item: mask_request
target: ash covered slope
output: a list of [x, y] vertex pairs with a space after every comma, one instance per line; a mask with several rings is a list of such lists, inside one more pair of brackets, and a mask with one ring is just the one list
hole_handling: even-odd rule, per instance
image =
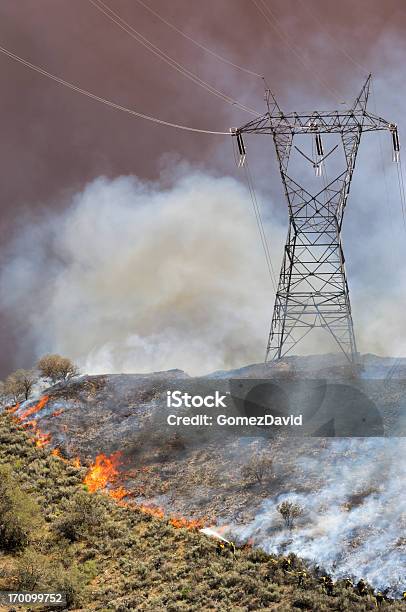
[[[332, 438], [287, 439], [278, 437], [271, 440], [258, 436], [206, 436], [203, 430], [198, 436], [170, 434], [162, 428], [162, 415], [166, 414], [166, 391], [171, 384], [182, 389], [193, 388], [195, 380], [178, 371], [148, 375], [89, 376], [49, 390], [49, 398], [40, 411], [32, 415], [41, 431], [50, 434], [50, 443], [68, 457], [79, 456], [84, 464], [100, 453], [110, 454], [117, 451], [122, 452], [121, 483], [137, 501], [158, 505], [167, 512], [203, 518], [209, 523], [225, 523], [229, 532], [243, 541], [249, 539], [270, 552], [293, 552], [322, 565], [337, 578], [345, 576], [367, 577], [376, 588], [389, 588], [397, 595], [405, 588], [405, 518], [404, 471], [406, 451], [403, 439], [383, 438], [341, 440]], [[228, 373], [218, 371], [205, 379], [216, 385], [225, 383], [228, 376], [244, 379], [315, 379], [367, 388], [375, 404], [384, 407], [385, 431], [393, 434], [402, 415], [406, 386], [406, 361], [364, 356], [364, 369], [355, 377], [336, 356], [303, 358], [290, 358], [276, 365], [254, 365]], [[278, 504], [287, 499], [299, 504], [304, 510], [293, 531], [286, 530], [277, 511]], [[244, 468], [258, 454], [268, 461], [268, 468], [259, 480], [245, 475]], [[28, 407], [21, 406], [18, 416]]]
[[[394, 434], [403, 409], [402, 396], [404, 382], [406, 387], [406, 360], [385, 359], [367, 355], [363, 358], [364, 368], [355, 377], [339, 355], [291, 357], [276, 364], [254, 364], [237, 370], [216, 372], [202, 378], [192, 378], [179, 369], [149, 374], [135, 374], [84, 376], [46, 390], [44, 394], [48, 398], [39, 411], [32, 412], [29, 417], [35, 420], [41, 430], [51, 434], [53, 446], [58, 446], [68, 454], [92, 458], [99, 452], [110, 453], [117, 450], [135, 452], [147, 447], [151, 450], [154, 445], [162, 445], [168, 435], [167, 428], [163, 432], [163, 415], [167, 415], [166, 394], [168, 389], [192, 390], [198, 382], [205, 381], [209, 388], [228, 389], [227, 384], [228, 379], [243, 379], [298, 380], [315, 379], [320, 382], [348, 384], [363, 390], [368, 382], [367, 393], [375, 404], [384, 409], [385, 433]], [[34, 407], [38, 400], [22, 404], [16, 414], [20, 416]], [[206, 444], [208, 440], [192, 440], [198, 446]], [[152, 422], [152, 429], [146, 426]]]
[[[64, 385], [58, 385], [46, 391], [47, 402], [42, 410], [34, 415], [41, 429], [52, 434], [52, 445], [65, 450], [68, 455], [78, 455], [91, 458], [101, 452], [109, 453], [128, 447], [134, 436], [138, 436], [147, 417], [157, 411], [165, 400], [167, 381], [188, 380], [188, 375], [179, 370], [171, 370], [165, 373], [120, 375], [83, 376]], [[29, 406], [36, 402], [28, 402], [20, 407], [17, 416]]]
[[[296, 373], [303, 377], [326, 377], [330, 380], [348, 378], [349, 374], [348, 363], [344, 356], [340, 354], [324, 354], [322, 355], [296, 356], [289, 356], [277, 362], [253, 364], [229, 371], [224, 370], [212, 373], [210, 377], [251, 377], [264, 378], [277, 376], [280, 372], [291, 372]], [[371, 354], [360, 355], [360, 365], [359, 374], [360, 378], [385, 380], [396, 379], [406, 379], [406, 358], [381, 357]]]
[[[2, 494], [13, 503], [13, 526], [24, 527], [24, 538], [15, 549], [4, 536], [4, 514], [8, 510], [0, 503], [0, 549], [0, 590], [29, 590], [33, 588], [48, 592], [58, 590], [66, 592], [69, 608], [79, 612], [93, 610], [197, 611], [204, 610], [267, 610], [280, 611], [304, 609], [326, 612], [330, 610], [365, 612], [377, 605], [370, 589], [361, 597], [352, 586], [343, 581], [335, 584], [330, 594], [322, 587], [318, 574], [308, 568], [298, 559], [292, 556], [287, 568], [287, 558], [273, 557], [250, 547], [237, 548], [234, 554], [226, 550], [218, 555], [215, 541], [197, 532], [178, 529], [135, 508], [121, 507], [106, 495], [97, 493], [92, 495], [84, 490], [81, 484], [85, 470], [64, 462], [52, 455], [47, 447], [35, 447], [33, 440], [11, 416], [6, 413], [0, 415], [0, 465]], [[406, 603], [391, 601], [382, 606], [395, 612], [406, 609]], [[31, 504], [31, 517], [26, 514], [27, 504]]]

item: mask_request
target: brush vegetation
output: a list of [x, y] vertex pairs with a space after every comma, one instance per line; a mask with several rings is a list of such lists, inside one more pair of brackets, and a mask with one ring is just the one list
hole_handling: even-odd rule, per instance
[[[342, 582], [335, 583], [332, 594], [323, 584], [321, 572], [309, 569], [296, 557], [272, 557], [259, 550], [248, 547], [218, 551], [217, 542], [197, 532], [174, 528], [166, 521], [144, 514], [138, 510], [120, 506], [105, 494], [90, 494], [82, 484], [85, 470], [64, 462], [45, 448], [37, 448], [23, 428], [6, 412], [0, 415], [0, 590], [60, 590], [66, 593], [69, 610], [111, 610], [121, 612], [129, 610], [168, 611], [199, 611], [203, 610], [238, 611], [261, 610], [363, 611], [376, 609], [377, 604], [371, 591], [361, 597], [354, 588]], [[405, 602], [383, 602], [380, 609], [406, 610]]]
[[55, 354], [50, 354], [42, 357], [37, 363], [36, 368], [29, 370], [20, 369], [10, 374], [4, 381], [0, 381], [0, 398], [4, 404], [21, 402], [30, 398], [36, 384], [41, 378], [53, 385], [60, 383], [66, 383], [80, 374], [78, 367], [68, 358]]

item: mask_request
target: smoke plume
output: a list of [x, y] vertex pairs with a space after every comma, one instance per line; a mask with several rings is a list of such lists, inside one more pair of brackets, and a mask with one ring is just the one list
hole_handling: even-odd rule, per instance
[[[25, 342], [34, 342], [36, 356], [55, 351], [73, 358], [86, 372], [135, 372], [181, 368], [192, 374], [261, 360], [272, 311], [273, 297], [248, 193], [242, 184], [231, 178], [218, 178], [199, 171], [177, 167], [172, 169], [177, 176], [170, 186], [140, 181], [134, 177], [123, 177], [112, 180], [98, 178], [75, 197], [65, 212], [47, 216], [40, 221], [27, 223], [12, 246], [1, 279], [2, 306], [18, 317], [21, 330], [26, 330]], [[275, 251], [281, 253], [282, 231], [273, 231], [276, 244]]]
[[[191, 374], [204, 374], [212, 370], [232, 368], [263, 360], [273, 307], [274, 297], [248, 191], [239, 180], [229, 177], [221, 177], [166, 159], [160, 180], [156, 182], [143, 181], [133, 176], [121, 177], [111, 180], [101, 177], [88, 184], [63, 211], [37, 218], [21, 218], [17, 237], [6, 251], [0, 281], [0, 307], [19, 331], [14, 361], [29, 366], [27, 355], [31, 353], [34, 359], [47, 352], [59, 352], [75, 359], [83, 370], [90, 373], [141, 372], [180, 368]], [[355, 180], [352, 205], [349, 209], [344, 241], [356, 334], [360, 351], [397, 356], [404, 351], [404, 324], [405, 274], [397, 263], [401, 252], [404, 228], [400, 222], [390, 228], [383, 218], [388, 212], [378, 205], [378, 177], [368, 167], [369, 186]], [[270, 242], [274, 271], [278, 275], [287, 223], [286, 210], [283, 223], [271, 196], [260, 193], [266, 229]], [[299, 354], [338, 351], [333, 340], [324, 330], [316, 330], [294, 349]], [[366, 206], [373, 209], [374, 231], [363, 225]], [[384, 325], [381, 313], [391, 313]], [[390, 240], [394, 248], [383, 248]]]
[[[349, 577], [367, 579], [374, 587], [382, 589], [389, 586], [394, 594], [399, 595], [404, 586], [405, 548], [404, 534], [406, 510], [404, 491], [405, 473], [405, 444], [403, 439], [353, 439], [333, 440], [323, 452], [312, 458], [307, 455], [298, 456], [295, 474], [287, 475], [287, 487], [291, 487], [292, 493], [284, 493], [274, 498], [266, 499], [253, 523], [233, 530], [244, 540], [250, 538], [268, 552], [294, 552], [299, 556], [318, 564], [336, 578]], [[276, 507], [285, 500], [290, 500], [300, 505], [305, 511], [293, 530], [286, 529]]]

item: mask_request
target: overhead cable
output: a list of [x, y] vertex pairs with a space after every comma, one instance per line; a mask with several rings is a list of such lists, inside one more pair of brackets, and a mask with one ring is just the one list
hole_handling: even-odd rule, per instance
[[170, 122], [142, 113], [116, 103], [110, 100], [101, 97], [93, 93], [63, 79], [49, 72], [43, 68], [34, 64], [10, 51], [4, 47], [0, 46], [0, 52], [17, 62], [21, 63], [28, 68], [54, 81], [74, 91], [115, 109], [146, 120], [162, 125], [186, 131], [216, 135], [223, 135], [230, 136], [230, 132], [219, 131], [200, 129]]
[[[393, 238], [395, 235], [394, 230], [393, 217], [393, 211], [391, 211], [391, 207], [390, 203], [389, 196], [388, 180], [386, 171], [383, 151], [382, 140], [382, 135], [381, 131], [378, 131], [378, 138], [380, 153], [380, 158], [381, 168], [384, 179], [386, 206], [387, 210], [392, 212], [390, 216], [391, 225], [391, 229], [393, 233]], [[378, 115], [375, 90], [375, 84], [373, 79], [371, 79], [371, 90], [374, 109], [375, 116]], [[403, 211], [402, 213], [403, 217], [404, 215]]]
[[88, 0], [94, 7], [108, 19], [124, 31], [131, 37], [175, 70], [207, 91], [221, 99], [225, 102], [253, 115], [257, 117], [260, 113], [251, 108], [244, 105], [214, 87], [186, 68], [167, 54], [141, 34], [117, 13], [101, 0]]
[[157, 12], [150, 7], [141, 0], [134, 0], [152, 14], [163, 23], [186, 39], [196, 46], [214, 57], [218, 60], [233, 67], [246, 73], [256, 77], [263, 78], [263, 75], [241, 66], [225, 58], [211, 49], [195, 40], [195, 39], [186, 33], [164, 18]]
[[402, 164], [401, 160], [398, 161], [400, 162], [396, 164], [397, 167], [398, 181], [400, 196], [401, 206], [403, 219], [403, 223], [406, 231], [406, 195], [405, 191], [404, 178]]
[[312, 18], [333, 42], [338, 50], [356, 67], [364, 74], [370, 72], [364, 67], [356, 60], [345, 50], [334, 36], [327, 30], [325, 26], [318, 17], [315, 11], [310, 7], [308, 2], [304, 2], [304, 0], [298, 0], [303, 7], [309, 14]]
[[[245, 177], [253, 208], [259, 232], [261, 242], [265, 257], [266, 263], [272, 286], [275, 292], [277, 291], [277, 287], [276, 278], [272, 262], [269, 245], [266, 234], [258, 200], [257, 198], [252, 176], [247, 160], [245, 160], [243, 166], [245, 173]], [[235, 144], [233, 138], [233, 152], [236, 165], [239, 165], [235, 149]]]
[[251, 0], [254, 5], [267, 22], [296, 58], [301, 65], [326, 89], [335, 100], [340, 99], [340, 94], [331, 88], [327, 82], [318, 75], [314, 69], [314, 66], [310, 65], [304, 58], [301, 52], [291, 41], [289, 36], [285, 33], [276, 17], [264, 0]]

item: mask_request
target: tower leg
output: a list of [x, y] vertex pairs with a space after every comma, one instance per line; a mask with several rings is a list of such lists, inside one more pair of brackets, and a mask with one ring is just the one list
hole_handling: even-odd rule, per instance
[[339, 348], [351, 363], [355, 363], [357, 359], [357, 352], [340, 234], [335, 217], [328, 218], [321, 216], [310, 219], [291, 218], [290, 224], [280, 276], [266, 354], [266, 361], [280, 359], [295, 348], [313, 328], [323, 328], [333, 336]]

